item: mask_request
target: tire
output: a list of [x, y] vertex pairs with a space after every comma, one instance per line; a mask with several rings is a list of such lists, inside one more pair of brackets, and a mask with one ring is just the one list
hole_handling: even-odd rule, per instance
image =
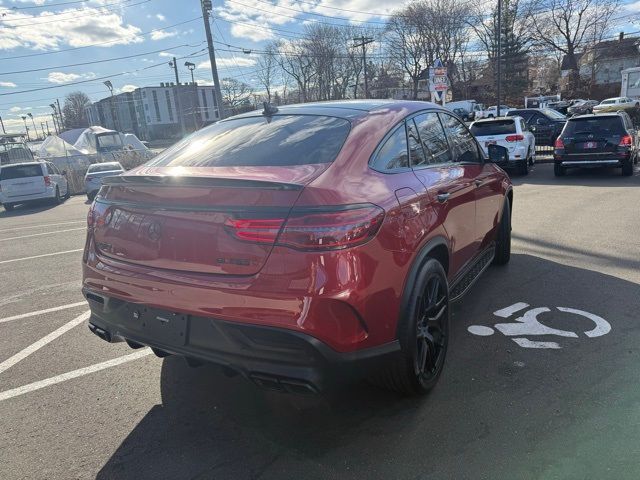
[[410, 303], [399, 323], [398, 333], [401, 349], [388, 364], [371, 380], [375, 384], [407, 396], [423, 395], [429, 392], [436, 384], [442, 372], [447, 351], [450, 319], [449, 290], [445, 272], [441, 264], [433, 258], [429, 258], [421, 269], [410, 297]]
[[519, 163], [518, 170], [521, 175], [525, 176], [529, 174], [529, 159], [525, 159]]
[[71, 194], [70, 189], [68, 183], [67, 185], [67, 189], [65, 194], [64, 199], [67, 200], [70, 198]]
[[62, 203], [62, 197], [61, 199], [59, 188], [56, 186], [54, 201], [54, 203], [58, 205]]
[[565, 175], [566, 173], [566, 168], [561, 166], [559, 163], [554, 163], [554, 174], [556, 177], [560, 177]]
[[87, 193], [87, 197], [90, 202], [91, 202], [95, 199], [96, 195], [96, 192], [89, 192], [91, 193]]
[[13, 211], [15, 206], [13, 204], [7, 203], [5, 204], [3, 204], [5, 211]]
[[496, 265], [505, 265], [510, 261], [511, 245], [511, 215], [510, 204], [508, 200], [505, 200], [501, 220], [498, 229], [496, 241], [496, 248], [493, 263]]
[[633, 161], [630, 157], [630, 159], [624, 162], [622, 166], [621, 172], [623, 176], [632, 176], [633, 174]]

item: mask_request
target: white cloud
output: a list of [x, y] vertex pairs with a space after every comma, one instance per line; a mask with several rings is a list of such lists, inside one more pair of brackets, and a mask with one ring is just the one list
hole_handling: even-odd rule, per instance
[[122, 88], [117, 89], [118, 93], [127, 92], [133, 92], [136, 88], [137, 90], [138, 86], [131, 84], [127, 84], [121, 87]]
[[153, 31], [151, 34], [151, 39], [154, 40], [160, 40], [176, 36], [179, 33], [175, 31], [164, 31], [156, 30], [158, 31]]
[[0, 87], [9, 88], [14, 88], [18, 86], [13, 82], [7, 81], [0, 81]]
[[[254, 65], [258, 62], [256, 59], [249, 57], [235, 57], [235, 59], [232, 57], [220, 57], [216, 59], [216, 64], [218, 68], [236, 67], [249, 67]], [[211, 67], [210, 61], [207, 60], [200, 63], [197, 66], [198, 69], [210, 69]]]
[[[36, 13], [27, 13], [17, 12], [6, 7], [0, 6], [0, 13], [3, 17], [4, 28], [0, 29], [0, 50], [10, 50], [16, 48], [24, 48], [36, 50], [53, 49], [66, 45], [73, 47], [77, 47], [106, 42], [105, 47], [140, 42], [144, 40], [135, 36], [141, 32], [137, 26], [126, 24], [120, 14], [100, 7], [86, 7], [79, 14], [76, 8], [55, 11], [56, 17], [52, 17], [53, 12], [47, 10]], [[54, 20], [60, 13], [64, 16], [58, 22]]]
[[156, 18], [161, 21], [165, 21], [166, 19], [167, 18], [163, 15], [159, 13], [157, 15], [156, 13]]
[[95, 73], [91, 72], [80, 74], [72, 73], [56, 72], [52, 72], [48, 74], [46, 79], [52, 83], [61, 84], [71, 82], [75, 80], [82, 79], [90, 79], [96, 77]]
[[174, 56], [174, 54], [167, 52], [160, 52], [158, 55], [161, 57], [167, 57], [169, 58]]
[[22, 108], [17, 106], [14, 106], [9, 109], [10, 112], [15, 113], [22, 111]]

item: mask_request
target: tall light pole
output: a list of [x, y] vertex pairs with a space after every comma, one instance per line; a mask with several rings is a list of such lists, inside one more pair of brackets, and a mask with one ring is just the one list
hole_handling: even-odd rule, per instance
[[[26, 122], [26, 115], [22, 115], [21, 117], [23, 120], [28, 141], [30, 141], [30, 137], [28, 128]], [[37, 131], [36, 134], [37, 136]]]
[[48, 121], [45, 121], [45, 123], [47, 130], [47, 135], [51, 135], [50, 130], [48, 125]]
[[187, 61], [183, 64], [187, 67], [191, 74], [192, 82], [192, 86], [194, 94], [192, 103], [193, 107], [193, 115], [194, 131], [198, 130], [197, 111], [197, 107], [199, 104], [197, 87], [195, 83], [194, 76], [194, 70], [197, 66], [193, 63]]
[[183, 113], [181, 108], [180, 91], [180, 85], [176, 59], [174, 56], [170, 62], [169, 61], [169, 65], [174, 71], [176, 84], [175, 97], [176, 109], [181, 130], [182, 137], [186, 136], [186, 132], [184, 122], [184, 118]]
[[120, 131], [119, 124], [117, 117], [117, 112], [115, 106], [114, 100], [113, 87], [112, 83], [108, 80], [103, 82], [104, 85], [109, 89], [110, 93], [111, 101], [110, 99], [111, 114], [114, 125], [114, 129], [117, 131]]
[[30, 112], [26, 114], [32, 121], [33, 126], [35, 135], [37, 140], [38, 135], [37, 130], [34, 119], [33, 115]]
[[6, 132], [2, 118], [1, 116], [0, 119], [0, 124], [2, 128], [3, 133], [7, 134], [6, 133]]
[[49, 105], [53, 110], [52, 117], [54, 124], [54, 129], [56, 130], [56, 134], [58, 134], [62, 131], [62, 127], [60, 123], [60, 119], [57, 116], [57, 110], [56, 105], [57, 104], [53, 103]]
[[498, 37], [497, 40], [497, 90], [496, 117], [500, 117], [501, 93], [501, 64], [502, 58], [501, 54], [502, 50], [502, 39], [501, 22], [502, 0], [498, 0], [497, 17], [498, 15], [497, 22]]
[[205, 30], [212, 73], [212, 77], [214, 84], [214, 95], [218, 110], [220, 119], [224, 119], [226, 117], [222, 97], [216, 62], [215, 53], [209, 20], [210, 13], [212, 9], [212, 0], [201, 0], [202, 11], [204, 22]]

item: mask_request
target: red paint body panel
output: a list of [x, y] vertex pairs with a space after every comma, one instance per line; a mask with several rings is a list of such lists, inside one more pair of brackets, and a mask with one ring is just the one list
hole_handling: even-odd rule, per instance
[[[94, 206], [96, 218], [102, 218], [89, 232], [83, 268], [83, 288], [130, 302], [178, 312], [248, 324], [282, 328], [309, 334], [339, 352], [350, 352], [394, 341], [402, 307], [401, 303], [411, 265], [424, 245], [436, 237], [443, 239], [451, 255], [446, 267], [450, 280], [484, 247], [493, 242], [502, 206], [510, 184], [504, 172], [492, 164], [460, 165], [387, 174], [370, 169], [369, 159], [386, 134], [409, 114], [436, 106], [421, 102], [391, 102], [350, 117], [351, 130], [334, 163], [286, 167], [162, 168], [144, 166], [126, 174], [129, 178], [168, 175], [233, 179], [292, 184], [300, 188], [279, 190], [266, 185], [247, 188], [192, 186], [116, 185], [104, 188]], [[345, 249], [315, 252], [295, 250], [276, 244], [241, 242], [225, 231], [225, 218], [259, 212], [310, 209], [371, 203], [385, 210], [384, 220], [376, 235], [364, 244]], [[442, 191], [450, 192], [450, 200], [443, 204], [435, 200]], [[119, 225], [112, 220], [116, 214], [122, 218]], [[328, 114], [329, 107], [317, 114]]]

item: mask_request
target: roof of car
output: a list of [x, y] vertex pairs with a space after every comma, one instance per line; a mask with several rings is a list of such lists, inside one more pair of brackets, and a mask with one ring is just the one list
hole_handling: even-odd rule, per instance
[[[351, 118], [360, 117], [377, 110], [381, 110], [385, 108], [396, 109], [406, 108], [412, 111], [416, 111], [423, 110], [427, 108], [435, 108], [443, 110], [443, 107], [431, 102], [402, 100], [370, 99], [366, 100], [352, 100], [330, 101], [290, 105], [278, 106], [278, 115], [294, 114], [307, 115], [328, 115], [345, 118]], [[261, 114], [262, 110], [259, 109], [229, 118], [253, 117]]]
[[29, 162], [12, 163], [0, 165], [0, 168], [11, 167], [28, 165], [32, 165], [36, 164], [41, 165], [45, 163], [46, 162], [40, 161], [33, 161]]
[[591, 114], [587, 114], [579, 115], [571, 117], [568, 119], [569, 121], [577, 119], [588, 118], [603, 118], [620, 117], [620, 113], [626, 113], [624, 112], [603, 112], [605, 113]]

